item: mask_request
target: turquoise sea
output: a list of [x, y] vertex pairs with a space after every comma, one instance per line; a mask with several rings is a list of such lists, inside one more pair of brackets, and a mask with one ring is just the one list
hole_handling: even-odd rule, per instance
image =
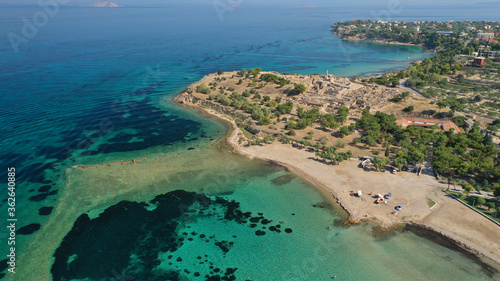
[[[325, 196], [308, 183], [282, 168], [229, 153], [220, 140], [228, 130], [226, 125], [201, 114], [178, 107], [171, 99], [185, 87], [212, 72], [256, 67], [282, 72], [308, 74], [327, 72], [340, 76], [364, 76], [405, 68], [412, 61], [432, 56], [419, 47], [391, 46], [341, 41], [329, 31], [334, 22], [363, 18], [374, 19], [374, 13], [386, 7], [356, 8], [349, 7], [308, 9], [271, 5], [243, 5], [219, 16], [212, 5], [179, 5], [145, 6], [104, 9], [62, 7], [15, 50], [9, 40], [9, 34], [23, 35], [25, 17], [28, 21], [43, 8], [37, 6], [15, 7], [2, 6], [0, 12], [0, 86], [1, 112], [0, 166], [3, 171], [12, 166], [16, 169], [16, 199], [18, 275], [8, 273], [2, 260], [1, 276], [9, 280], [29, 280], [22, 277], [34, 274], [44, 280], [331, 280], [335, 275], [340, 280], [493, 280], [498, 277], [467, 257], [409, 232], [399, 232], [384, 238], [373, 238], [371, 225], [344, 227], [340, 213]], [[407, 7], [391, 19], [422, 20], [462, 20], [471, 10], [455, 9], [430, 10]], [[136, 163], [71, 170], [73, 165], [88, 165], [144, 158]], [[474, 7], [475, 19], [495, 19], [496, 10]], [[1, 194], [0, 217], [7, 220], [6, 192]], [[7, 244], [1, 241], [3, 256], [7, 255]], [[0, 233], [0, 240], [7, 241], [8, 232]]]

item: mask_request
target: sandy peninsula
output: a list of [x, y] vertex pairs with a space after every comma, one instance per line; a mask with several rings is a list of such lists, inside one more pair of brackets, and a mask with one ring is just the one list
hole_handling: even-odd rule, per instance
[[[420, 176], [414, 173], [404, 172], [393, 174], [388, 171], [380, 172], [370, 168], [366, 169], [359, 168], [360, 161], [355, 157], [336, 165], [325, 164], [310, 148], [295, 147], [290, 144], [273, 143], [249, 146], [241, 142], [242, 131], [231, 116], [209, 108], [196, 101], [186, 98], [186, 92], [176, 98], [177, 102], [183, 106], [196, 108], [231, 124], [233, 129], [226, 141], [238, 152], [248, 157], [269, 161], [283, 166], [312, 183], [319, 189], [330, 194], [347, 213], [350, 223], [371, 222], [383, 229], [401, 228], [418, 229], [416, 233], [438, 242], [445, 239], [444, 245], [452, 247], [479, 260], [494, 271], [498, 271], [500, 267], [500, 226], [468, 208], [449, 196], [443, 191], [448, 185], [435, 179], [429, 167], [424, 168]], [[375, 204], [377, 194], [385, 195], [389, 193], [393, 194], [387, 203]], [[404, 205], [403, 210], [395, 212], [396, 205]], [[353, 195], [359, 190], [363, 191], [361, 197]]]

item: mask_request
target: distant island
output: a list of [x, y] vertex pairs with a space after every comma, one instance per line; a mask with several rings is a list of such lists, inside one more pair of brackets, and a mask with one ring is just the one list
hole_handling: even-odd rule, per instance
[[124, 7], [122, 6], [110, 1], [100, 1], [93, 3], [94, 4], [83, 6], [86, 7], [104, 7], [109, 8], [120, 7]]

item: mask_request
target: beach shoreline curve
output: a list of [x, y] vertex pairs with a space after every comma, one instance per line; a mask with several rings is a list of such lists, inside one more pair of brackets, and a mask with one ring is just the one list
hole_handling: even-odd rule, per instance
[[225, 141], [228, 146], [235, 152], [243, 156], [261, 160], [283, 167], [307, 181], [311, 183], [317, 190], [330, 195], [333, 200], [346, 217], [345, 224], [350, 225], [362, 223], [371, 223], [385, 235], [393, 233], [395, 231], [409, 231], [441, 245], [459, 252], [467, 256], [493, 274], [500, 274], [500, 244], [498, 249], [493, 249], [493, 252], [448, 230], [439, 224], [434, 222], [436, 215], [433, 215], [433, 220], [426, 220], [429, 215], [416, 219], [410, 219], [388, 224], [387, 221], [381, 221], [376, 218], [360, 216], [360, 212], [353, 209], [350, 203], [343, 199], [342, 196], [330, 188], [323, 182], [312, 175], [305, 170], [290, 163], [261, 154], [244, 147], [239, 141], [241, 130], [232, 118], [221, 113], [203, 106], [198, 102], [193, 102], [186, 98], [188, 93], [182, 92], [173, 99], [179, 106], [200, 111], [220, 121], [224, 122], [230, 126], [228, 133], [218, 142]]

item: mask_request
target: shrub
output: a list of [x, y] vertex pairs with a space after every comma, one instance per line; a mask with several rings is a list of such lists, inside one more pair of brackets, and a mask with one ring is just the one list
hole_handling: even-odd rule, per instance
[[205, 85], [203, 84], [197, 86], [196, 91], [199, 93], [205, 94], [209, 94], [211, 93], [211, 89]]
[[298, 84], [293, 90], [294, 93], [296, 94], [300, 94], [306, 91], [306, 86], [303, 84]]
[[288, 136], [282, 136], [280, 140], [280, 142], [282, 142], [284, 144], [288, 144], [292, 141], [291, 140]]
[[343, 141], [339, 140], [338, 139], [336, 146], [339, 148], [344, 148], [345, 147], [345, 143]]
[[270, 101], [268, 104], [269, 107], [273, 107], [273, 108], [278, 106], [278, 103], [277, 102], [273, 100], [274, 101]]
[[405, 108], [402, 110], [405, 112], [412, 112], [414, 110], [414, 106], [409, 106]]

